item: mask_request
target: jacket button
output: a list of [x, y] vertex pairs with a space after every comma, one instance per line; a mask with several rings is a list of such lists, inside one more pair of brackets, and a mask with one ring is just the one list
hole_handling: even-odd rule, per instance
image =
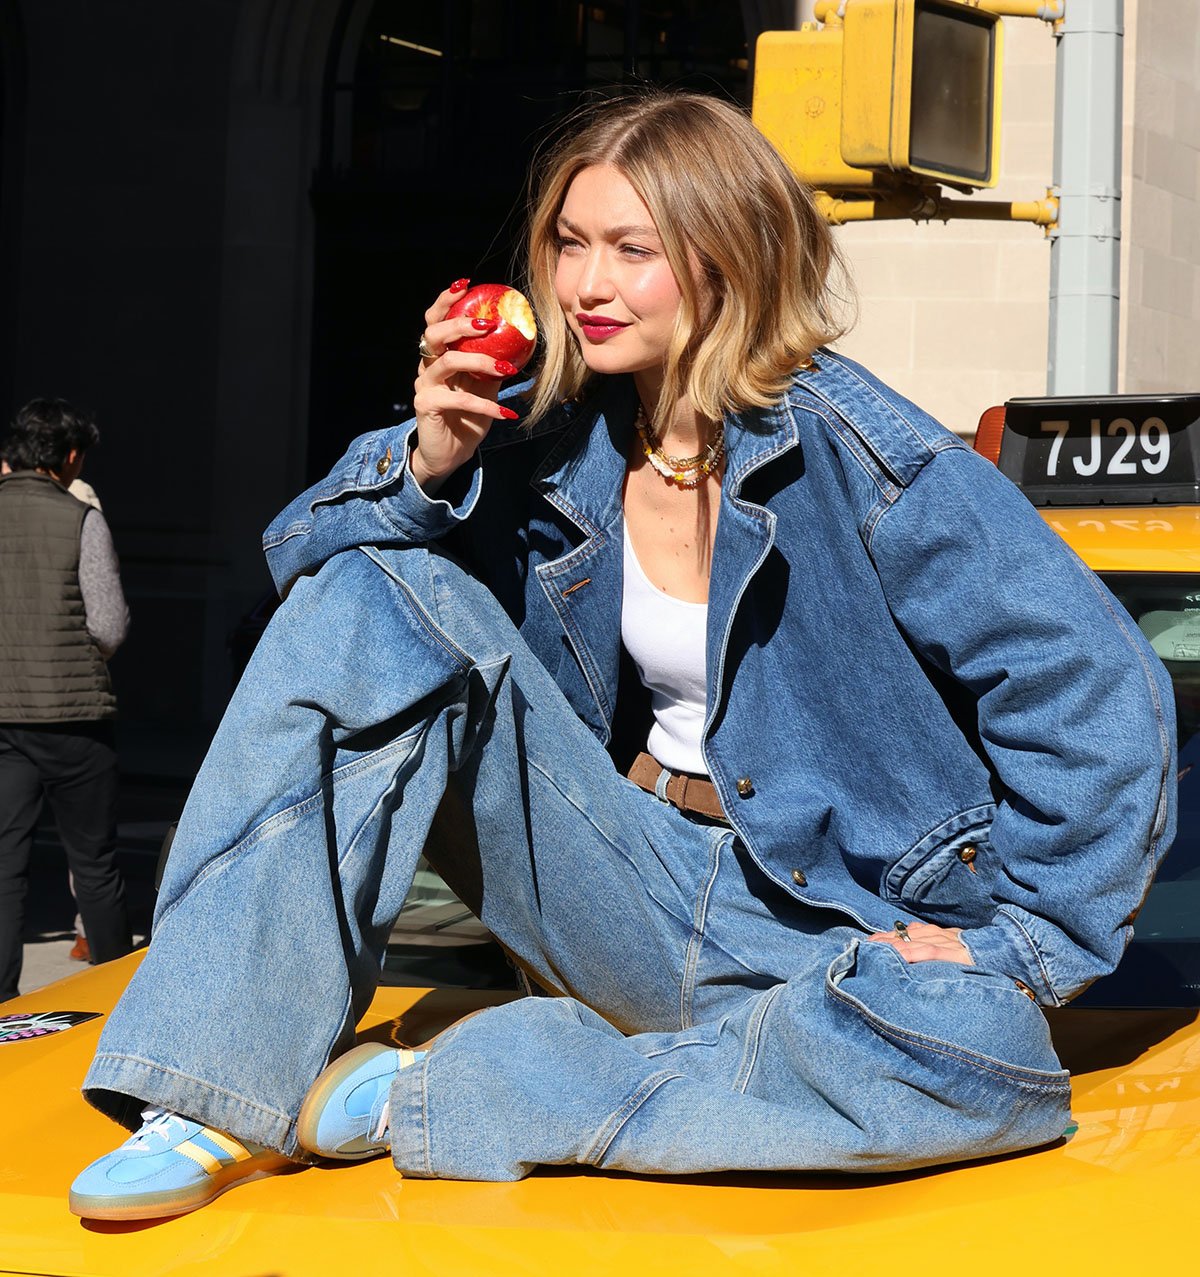
[[390, 467], [392, 459], [392, 451], [389, 445], [383, 457], [379, 459], [376, 465], [377, 473], [381, 476], [385, 475]]
[[739, 797], [745, 798], [751, 796], [754, 791], [753, 783], [751, 777], [741, 777], [736, 782], [736, 790]]
[[977, 849], [974, 845], [968, 844], [962, 847], [958, 853], [959, 859], [965, 864], [970, 864], [976, 860], [978, 854]]
[[802, 870], [797, 868], [792, 870], [791, 876], [795, 884], [800, 887], [807, 887], [807, 880], [806, 876]]

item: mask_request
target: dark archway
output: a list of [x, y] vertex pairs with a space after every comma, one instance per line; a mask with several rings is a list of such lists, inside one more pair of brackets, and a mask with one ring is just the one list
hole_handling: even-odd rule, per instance
[[10, 413], [14, 411], [15, 373], [13, 363], [17, 346], [18, 302], [19, 292], [16, 281], [20, 258], [20, 227], [23, 121], [25, 94], [25, 53], [23, 27], [15, 0], [0, 0], [0, 280], [8, 281], [0, 290], [0, 412], [5, 426]]
[[454, 278], [512, 279], [522, 230], [526, 173], [534, 148], [554, 120], [577, 104], [583, 95], [636, 79], [683, 86], [747, 100], [747, 13], [738, 0], [584, 5], [568, 0], [450, 0], [440, 6], [415, 6], [402, 0], [346, 0], [330, 54], [322, 112], [322, 152], [312, 191], [316, 235], [308, 466], [311, 478], [324, 473], [354, 435], [407, 413], [421, 315], [432, 298]]

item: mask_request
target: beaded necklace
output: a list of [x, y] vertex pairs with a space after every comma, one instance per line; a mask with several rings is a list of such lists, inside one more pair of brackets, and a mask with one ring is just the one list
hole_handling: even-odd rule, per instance
[[685, 489], [696, 488], [719, 464], [725, 452], [723, 423], [718, 423], [713, 440], [702, 452], [690, 457], [675, 457], [664, 452], [655, 439], [643, 406], [639, 404], [635, 423], [645, 455], [656, 472], [678, 487]]

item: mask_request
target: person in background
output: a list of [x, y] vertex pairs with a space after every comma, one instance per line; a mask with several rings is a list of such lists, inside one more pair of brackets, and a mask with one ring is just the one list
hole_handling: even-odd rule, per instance
[[[77, 912], [74, 920], [75, 936], [74, 943], [67, 956], [72, 960], [87, 963], [91, 960], [90, 948], [81, 914]], [[102, 511], [102, 506], [94, 487], [78, 477], [69, 485], [68, 490], [75, 498], [98, 511]], [[73, 876], [68, 870], [68, 881], [72, 896], [76, 896]]]
[[127, 635], [129, 617], [110, 531], [102, 513], [69, 493], [99, 435], [93, 420], [62, 400], [33, 399], [18, 412], [0, 450], [0, 575], [4, 599], [0, 612], [0, 1001], [17, 996], [22, 962], [22, 925], [34, 831], [44, 803], [48, 801], [64, 846], [93, 961], [102, 962], [121, 956], [132, 949], [124, 886], [115, 858], [117, 774], [113, 727], [117, 707], [106, 663]]

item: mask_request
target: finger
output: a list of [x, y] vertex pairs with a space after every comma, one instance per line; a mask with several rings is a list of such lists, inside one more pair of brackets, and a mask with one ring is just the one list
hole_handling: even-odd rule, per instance
[[470, 283], [469, 278], [461, 278], [453, 282], [448, 288], [441, 292], [425, 313], [426, 328], [443, 320], [447, 312], [455, 301], [459, 299], [466, 290]]
[[487, 383], [515, 375], [519, 371], [512, 363], [489, 355], [448, 350], [428, 365], [421, 375], [431, 384], [450, 383], [455, 378], [464, 375]]
[[908, 931], [915, 938], [919, 936], [929, 937], [935, 935], [951, 936], [956, 938], [961, 934], [962, 927], [947, 927], [926, 922], [914, 921], [908, 925]]
[[915, 941], [900, 952], [910, 964], [926, 961], [938, 961], [951, 962], [961, 965], [973, 965], [970, 955], [961, 945], [957, 946], [926, 944]]
[[494, 330], [498, 326], [497, 322], [477, 317], [458, 316], [452, 319], [438, 321], [427, 325], [424, 336], [428, 345], [440, 351], [444, 351], [455, 343], [469, 337], [479, 337]]
[[448, 386], [438, 386], [422, 392], [419, 398], [414, 396], [414, 410], [420, 417], [434, 412], [445, 416], [449, 414], [472, 414], [495, 420], [516, 420], [520, 416], [517, 412], [488, 398]]
[[871, 934], [867, 940], [892, 947], [909, 964], [927, 961], [950, 961], [965, 965], [972, 965], [970, 956], [962, 945], [940, 944], [916, 940], [904, 941], [891, 932]]

